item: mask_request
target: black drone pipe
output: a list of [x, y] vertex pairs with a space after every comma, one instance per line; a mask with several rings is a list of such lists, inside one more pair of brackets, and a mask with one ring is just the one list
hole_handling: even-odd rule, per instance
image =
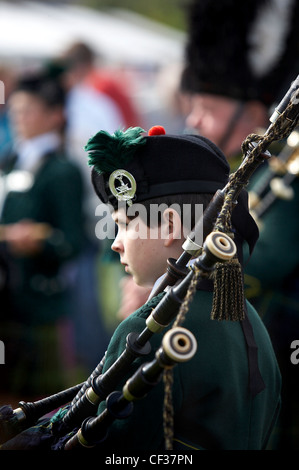
[[144, 398], [152, 388], [156, 386], [160, 381], [164, 370], [173, 368], [177, 363], [189, 361], [197, 351], [197, 343], [195, 338], [189, 330], [181, 327], [176, 327], [171, 329], [164, 335], [161, 346], [156, 353], [155, 358], [150, 362], [143, 364], [126, 383], [121, 392], [112, 392], [108, 397], [106, 401], [106, 407], [104, 411], [96, 417], [92, 417], [85, 420], [79, 430], [68, 440], [64, 446], [64, 450], [73, 450], [82, 446], [90, 448], [100, 443], [104, 442], [111, 423], [117, 419], [124, 419], [132, 413], [134, 401]]

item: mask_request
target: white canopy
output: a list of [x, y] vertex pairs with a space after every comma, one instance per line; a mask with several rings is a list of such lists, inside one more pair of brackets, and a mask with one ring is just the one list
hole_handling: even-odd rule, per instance
[[50, 57], [58, 54], [72, 43], [77, 40], [88, 42], [104, 59], [108, 63], [112, 63], [140, 66], [146, 65], [151, 66], [164, 65], [175, 62], [180, 62], [183, 57], [184, 41], [184, 34], [176, 30], [148, 20], [143, 17], [124, 10], [111, 10], [104, 12], [83, 7], [66, 4], [55, 4], [32, 2], [9, 3], [4, 1], [0, 1], [0, 59], [19, 60], [23, 61]]

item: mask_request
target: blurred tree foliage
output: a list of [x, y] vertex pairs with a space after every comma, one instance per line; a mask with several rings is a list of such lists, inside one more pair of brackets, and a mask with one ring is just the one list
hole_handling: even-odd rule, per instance
[[180, 30], [184, 31], [186, 30], [185, 9], [190, 0], [80, 0], [76, 2], [82, 5], [82, 6], [91, 7], [95, 9], [102, 10], [110, 8], [122, 8], [145, 16], [151, 19]]

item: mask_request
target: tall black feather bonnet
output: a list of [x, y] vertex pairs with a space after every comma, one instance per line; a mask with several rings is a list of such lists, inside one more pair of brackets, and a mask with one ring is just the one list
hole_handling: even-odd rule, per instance
[[299, 37], [298, 33], [299, 17], [299, 2], [295, 0], [223, 0], [219, 1], [209, 0], [193, 0], [187, 11], [187, 20], [188, 36], [186, 46], [185, 68], [182, 75], [181, 86], [183, 90], [195, 93], [205, 93], [222, 95], [244, 101], [251, 100], [259, 100], [269, 107], [278, 101], [285, 92], [298, 69], [299, 55]]

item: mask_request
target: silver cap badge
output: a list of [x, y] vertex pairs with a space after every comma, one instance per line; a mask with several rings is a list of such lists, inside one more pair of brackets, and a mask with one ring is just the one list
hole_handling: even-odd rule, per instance
[[135, 195], [137, 186], [135, 179], [132, 174], [127, 171], [122, 169], [118, 169], [111, 174], [109, 178], [109, 187], [113, 195], [120, 201], [126, 201], [129, 206], [132, 205], [132, 200]]

